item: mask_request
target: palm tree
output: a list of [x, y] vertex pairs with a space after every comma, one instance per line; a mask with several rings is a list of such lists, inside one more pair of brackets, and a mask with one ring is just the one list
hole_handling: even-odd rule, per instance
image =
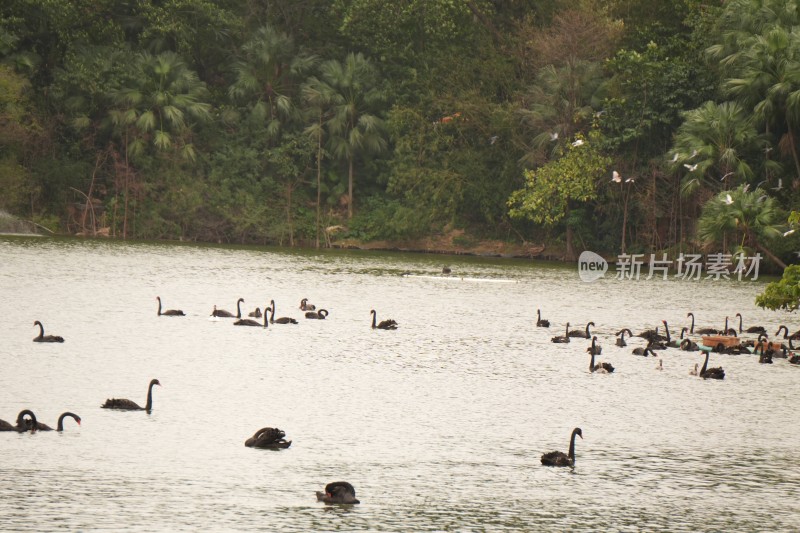
[[729, 176], [737, 178], [740, 183], [751, 181], [754, 173], [747, 161], [747, 156], [757, 153], [760, 140], [753, 126], [751, 118], [738, 103], [730, 102], [719, 104], [707, 102], [699, 108], [685, 113], [684, 120], [676, 134], [672, 153], [676, 154], [670, 159], [675, 170], [684, 173], [683, 194], [691, 194], [704, 185], [716, 191], [735, 181], [722, 177]]
[[697, 236], [706, 244], [723, 243], [727, 237], [734, 237], [739, 244], [738, 251], [742, 251], [747, 247], [752, 247], [762, 252], [783, 269], [787, 265], [764, 246], [764, 242], [781, 235], [781, 222], [787, 220], [774, 199], [766, 194], [764, 190], [758, 188], [753, 191], [747, 191], [743, 185], [733, 190], [721, 192], [710, 199], [704, 206], [698, 222]]
[[318, 249], [320, 245], [321, 213], [321, 182], [322, 168], [324, 127], [326, 116], [329, 116], [330, 108], [334, 98], [334, 93], [332, 88], [315, 77], [311, 77], [302, 85], [302, 93], [303, 101], [309, 106], [309, 114], [314, 116], [314, 122], [306, 128], [305, 133], [315, 139], [317, 144], [316, 171], [316, 187], [317, 191], [316, 206], [316, 230], [315, 245]]
[[327, 122], [328, 131], [331, 135], [331, 150], [334, 156], [347, 162], [348, 168], [348, 219], [353, 217], [353, 184], [356, 158], [361, 155], [380, 153], [386, 149], [388, 144], [385, 134], [384, 121], [376, 114], [381, 108], [386, 98], [380, 87], [377, 69], [360, 53], [356, 54], [350, 53], [343, 62], [332, 60], [326, 61], [321, 67], [321, 80], [332, 90], [331, 117]]
[[297, 109], [292, 100], [298, 90], [299, 81], [313, 66], [316, 60], [313, 56], [307, 55], [298, 51], [293, 39], [285, 33], [281, 33], [268, 25], [257, 30], [251, 39], [242, 46], [240, 59], [233, 64], [233, 69], [236, 79], [229, 89], [229, 95], [234, 99], [246, 101], [253, 119], [266, 122], [268, 135], [273, 139], [278, 138], [285, 123], [297, 117]]
[[195, 160], [195, 153], [190, 137], [193, 124], [190, 120], [203, 121], [210, 119], [211, 105], [205, 101], [207, 94], [205, 85], [177, 54], [169, 51], [155, 56], [148, 53], [139, 54], [133, 64], [131, 76], [125, 86], [115, 88], [109, 93], [113, 106], [109, 113], [111, 122], [122, 143], [123, 154], [125, 209], [123, 224], [123, 239], [127, 236], [128, 203], [130, 183], [134, 173], [131, 166], [131, 159], [141, 154], [151, 145], [158, 151], [165, 151], [176, 148], [185, 159]]

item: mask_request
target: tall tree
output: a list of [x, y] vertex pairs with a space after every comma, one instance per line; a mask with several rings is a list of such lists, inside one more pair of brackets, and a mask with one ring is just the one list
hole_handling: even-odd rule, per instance
[[320, 79], [332, 90], [332, 115], [327, 124], [331, 137], [331, 151], [334, 156], [346, 162], [348, 170], [348, 219], [353, 217], [353, 186], [356, 160], [361, 156], [380, 153], [386, 150], [388, 143], [385, 133], [384, 122], [378, 113], [382, 112], [387, 98], [382, 88], [378, 72], [371, 62], [361, 54], [350, 53], [343, 62], [330, 60], [321, 64]]

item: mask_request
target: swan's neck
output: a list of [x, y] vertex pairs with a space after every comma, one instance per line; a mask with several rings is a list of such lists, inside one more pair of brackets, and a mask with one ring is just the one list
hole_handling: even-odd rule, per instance
[[575, 440], [577, 433], [576, 431], [573, 431], [570, 442], [570, 445], [568, 455], [569, 458], [571, 463], [574, 463], [575, 457], [574, 453], [575, 451]]
[[275, 308], [275, 304], [273, 299], [270, 303], [270, 320], [271, 322], [274, 321]]
[[739, 333], [742, 333], [743, 331], [743, 318], [741, 314], [739, 314]]
[[152, 391], [155, 384], [156, 383], [152, 383], [149, 385], [147, 399], [146, 403], [145, 410], [149, 412], [151, 410], [152, 406]]
[[40, 329], [39, 336], [37, 337], [42, 338], [44, 335], [44, 331], [43, 326], [40, 322], [38, 325]]
[[265, 311], [263, 315], [264, 323], [263, 322], [263, 327], [266, 328], [268, 327], [268, 322], [269, 316], [265, 308]]
[[162, 306], [160, 298], [157, 298], [158, 304], [158, 315], [159, 317], [162, 313]]
[[241, 308], [240, 308], [242, 300], [240, 299], [238, 300], [237, 301], [237, 317], [235, 318], [241, 318]]
[[372, 316], [372, 328], [376, 328], [376, 313], [374, 310], [371, 312]]
[[691, 324], [689, 332], [692, 333], [693, 333], [694, 325], [694, 316], [692, 313], [688, 313], [691, 318]]
[[709, 352], [706, 352], [705, 357], [705, 359], [702, 367], [699, 373], [701, 375], [705, 374], [705, 373], [707, 369], [707, 365], [709, 360]]
[[591, 351], [591, 356], [589, 370], [590, 368], [590, 372], [593, 372], [594, 370], [595, 355], [594, 350], [594, 346]]
[[666, 336], [667, 342], [671, 342], [671, 338], [667, 322], [665, 320], [664, 324], [666, 333]]
[[586, 326], [586, 330], [585, 330], [587, 338], [591, 337], [590, 336], [590, 324], [587, 324]]

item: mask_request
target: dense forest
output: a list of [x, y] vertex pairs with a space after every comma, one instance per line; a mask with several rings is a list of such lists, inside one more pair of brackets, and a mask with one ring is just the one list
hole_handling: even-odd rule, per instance
[[170, 0], [4, 0], [0, 14], [0, 209], [54, 231], [125, 238], [325, 246], [337, 239], [404, 241], [460, 230], [460, 238], [545, 243], [572, 259], [578, 246], [610, 254], [715, 250], [759, 252], [778, 268], [796, 260], [800, 233], [792, 234], [800, 193], [800, 15], [797, 0]]

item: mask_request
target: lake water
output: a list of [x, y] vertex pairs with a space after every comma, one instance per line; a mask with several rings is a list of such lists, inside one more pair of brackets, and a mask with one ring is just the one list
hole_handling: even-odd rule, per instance
[[[704, 380], [688, 375], [700, 355], [671, 349], [661, 353], [665, 370], [656, 372], [656, 359], [633, 356], [630, 349], [645, 343], [635, 337], [627, 349], [614, 346], [614, 332], [625, 326], [637, 332], [667, 320], [675, 336], [693, 310], [699, 326], [722, 327], [725, 317], [741, 312], [747, 325], [765, 325], [772, 334], [782, 322], [797, 331], [797, 316], [764, 311], [753, 305], [764, 281], [614, 280], [610, 274], [593, 284], [581, 283], [576, 268], [528, 261], [340, 251], [321, 252], [0, 237], [0, 313], [4, 318], [0, 358], [0, 418], [13, 422], [20, 409], [33, 409], [39, 420], [55, 427], [59, 413], [72, 410], [83, 418], [81, 427], [67, 418], [64, 432], [0, 433], [0, 529], [20, 531], [71, 530], [156, 531], [197, 530], [375, 531], [492, 530], [573, 531], [787, 531], [800, 529], [797, 392], [800, 369], [779, 358], [773, 365], [760, 365], [754, 356], [711, 355], [711, 365], [725, 367], [725, 381]], [[298, 318], [299, 324], [253, 328], [233, 327], [231, 319], [208, 320], [213, 305], [232, 311], [241, 296], [246, 312], [275, 300], [278, 315]], [[589, 374], [585, 338], [561, 345], [549, 342], [568, 322], [580, 329], [593, 320], [605, 360], [617, 367], [612, 375]], [[325, 506], [313, 494], [336, 479], [352, 482], [362, 503], [355, 506]], [[243, 447], [244, 440], [264, 425], [282, 428], [293, 445], [276, 452]], [[541, 466], [542, 452], [567, 449], [572, 428], [582, 427], [574, 469]], [[129, 398], [143, 405], [150, 379], [158, 378], [152, 413], [100, 409], [107, 397]], [[331, 312], [326, 321], [306, 320], [298, 307], [302, 297]], [[395, 332], [370, 329], [370, 309], [381, 319], [394, 318], [401, 325]], [[32, 343], [40, 319], [47, 333], [64, 336], [65, 344]], [[158, 294], [166, 307], [185, 310], [187, 317], [156, 317]], [[537, 307], [553, 327], [534, 328]], [[448, 279], [437, 275], [446, 261], [454, 272]]]

